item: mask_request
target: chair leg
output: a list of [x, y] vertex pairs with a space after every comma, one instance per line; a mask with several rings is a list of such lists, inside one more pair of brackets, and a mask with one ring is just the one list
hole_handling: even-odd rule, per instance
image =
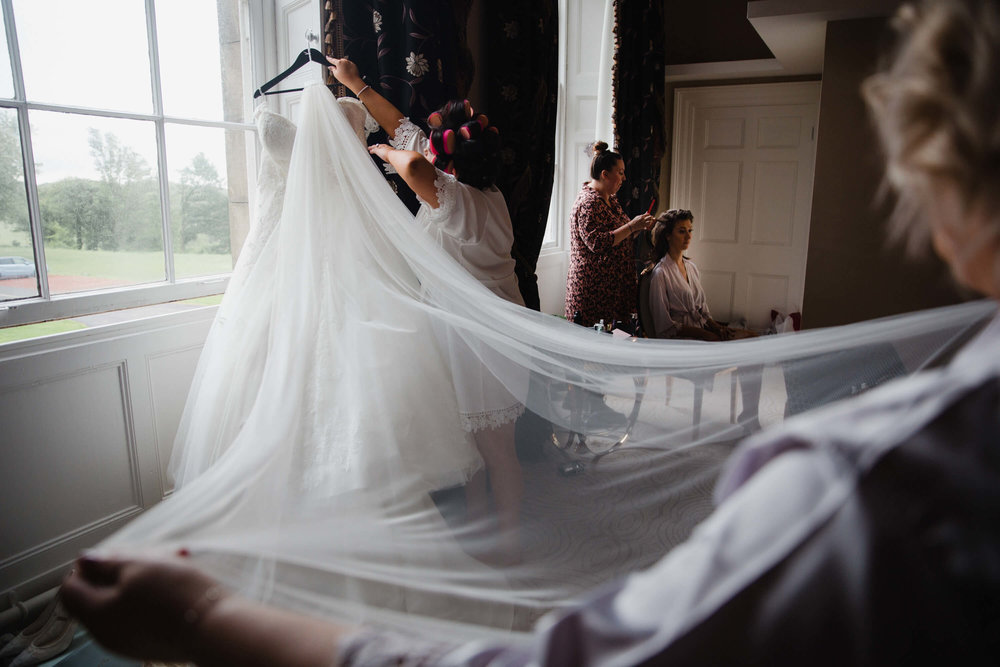
[[694, 385], [693, 425], [694, 433], [694, 439], [697, 440], [699, 436], [702, 409], [703, 389], [702, 384], [696, 381]]
[[736, 422], [737, 396], [737, 372], [734, 370], [730, 372], [731, 381], [730, 386], [731, 393], [730, 406], [730, 422], [731, 424]]

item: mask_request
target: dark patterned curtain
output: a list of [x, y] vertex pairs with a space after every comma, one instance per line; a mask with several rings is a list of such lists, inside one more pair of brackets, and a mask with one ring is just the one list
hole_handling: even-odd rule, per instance
[[664, 153], [664, 60], [665, 24], [661, 0], [615, 0], [615, 60], [613, 70], [613, 101], [616, 144], [626, 163], [627, 181], [618, 194], [619, 202], [631, 218], [646, 211], [659, 189], [661, 159]]
[[[324, 8], [325, 32], [325, 51], [331, 55], [350, 58], [358, 67], [366, 82], [391, 102], [415, 123], [423, 127], [426, 117], [450, 99], [465, 97], [472, 74], [471, 59], [465, 43], [465, 26], [471, 0], [326, 0]], [[415, 196], [396, 174], [387, 177], [404, 202], [414, 211], [418, 208]], [[370, 136], [370, 143], [387, 142], [387, 137], [381, 132]]]
[[512, 217], [515, 239], [513, 250], [521, 293], [528, 307], [539, 311], [540, 303], [535, 270], [545, 231], [553, 183], [555, 130], [557, 106], [558, 20], [556, 0], [510, 0], [489, 3], [484, 16], [488, 43], [488, 111], [491, 123], [499, 128], [503, 142], [501, 177], [497, 185], [504, 194]]
[[[355, 62], [367, 82], [421, 126], [429, 114], [449, 99], [466, 97], [474, 74], [485, 78], [487, 94], [481, 109], [500, 130], [503, 146], [501, 175], [497, 185], [504, 194], [513, 221], [515, 242], [512, 253], [525, 303], [536, 310], [540, 309], [535, 268], [544, 235], [553, 182], [555, 128], [557, 105], [558, 25], [556, 0], [517, 0], [484, 4], [483, 37], [478, 73], [467, 44], [466, 33], [471, 0], [324, 0], [325, 52], [335, 55], [345, 55]], [[397, 175], [388, 177], [411, 210], [416, 210], [416, 199]], [[370, 143], [385, 142], [381, 134], [371, 136]]]

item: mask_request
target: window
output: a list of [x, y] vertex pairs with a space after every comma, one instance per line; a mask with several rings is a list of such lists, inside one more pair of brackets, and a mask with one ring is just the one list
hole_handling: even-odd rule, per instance
[[572, 206], [583, 182], [589, 179], [590, 158], [586, 148], [598, 139], [614, 144], [611, 100], [613, 49], [613, 3], [609, 0], [580, 0], [576, 2], [561, 0], [559, 4], [559, 106], [556, 134], [556, 165], [551, 204], [542, 247], [542, 255], [569, 252], [569, 218]]
[[252, 189], [253, 126], [247, 122], [249, 103], [244, 77], [249, 54], [240, 16], [240, 0], [1, 0], [5, 30], [0, 56], [0, 327], [215, 294], [223, 289], [249, 225], [249, 193]]

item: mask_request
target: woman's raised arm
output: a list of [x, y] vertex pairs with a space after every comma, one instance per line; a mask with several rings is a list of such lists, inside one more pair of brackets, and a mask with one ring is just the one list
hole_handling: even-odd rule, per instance
[[392, 138], [404, 116], [394, 105], [376, 91], [362, 79], [356, 65], [345, 57], [340, 59], [327, 56], [330, 65], [328, 69], [338, 81], [350, 89], [365, 106], [373, 117], [387, 134]]
[[439, 205], [435, 183], [437, 173], [434, 166], [420, 153], [408, 150], [396, 149], [384, 144], [376, 144], [369, 147], [368, 151], [391, 165], [415, 194], [433, 208], [438, 209]]

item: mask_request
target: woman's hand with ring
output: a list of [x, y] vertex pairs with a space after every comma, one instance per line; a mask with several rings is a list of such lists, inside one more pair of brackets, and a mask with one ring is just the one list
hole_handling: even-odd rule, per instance
[[392, 150], [391, 147], [385, 144], [375, 144], [368, 147], [369, 153], [375, 155], [384, 161], [387, 161], [389, 151]]

